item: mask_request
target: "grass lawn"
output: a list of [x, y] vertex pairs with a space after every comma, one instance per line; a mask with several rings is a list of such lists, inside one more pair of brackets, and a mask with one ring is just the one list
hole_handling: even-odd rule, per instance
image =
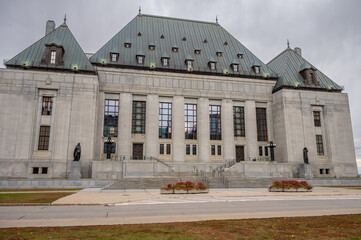
[[175, 223], [126, 225], [98, 226], [68, 227], [26, 228], [18, 228], [0, 229], [0, 239], [102, 239], [137, 239], [141, 240], [148, 239], [160, 240], [167, 239], [198, 239], [202, 240], [219, 239], [225, 239], [229, 240], [234, 239], [361, 239], [361, 214], [357, 215], [345, 215], [331, 216], [309, 217], [276, 218], [260, 219], [236, 220], [207, 221], [197, 222]]
[[0, 192], [32, 192], [37, 191], [35, 192], [48, 191], [78, 191], [82, 189], [1, 189]]
[[0, 196], [0, 204], [4, 204], [23, 203], [50, 203], [60, 198], [73, 194], [73, 192], [55, 192], [51, 193], [1, 193]]

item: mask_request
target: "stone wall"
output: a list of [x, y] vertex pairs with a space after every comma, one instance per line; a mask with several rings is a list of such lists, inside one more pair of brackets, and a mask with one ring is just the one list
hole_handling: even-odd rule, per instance
[[[0, 170], [1, 177], [28, 178], [32, 177], [41, 178], [64, 178], [69, 171], [70, 163], [73, 159], [73, 151], [76, 144], [80, 141], [82, 148], [82, 177], [90, 177], [90, 162], [94, 156], [93, 150], [96, 114], [96, 104], [98, 88], [97, 76], [67, 73], [44, 72], [29, 70], [0, 69], [0, 164], [5, 167]], [[38, 151], [39, 130], [42, 125], [50, 126], [50, 139], [48, 151]], [[42, 96], [49, 96], [53, 98], [53, 110], [51, 116], [41, 116]], [[48, 168], [47, 173], [33, 175], [32, 167]]]

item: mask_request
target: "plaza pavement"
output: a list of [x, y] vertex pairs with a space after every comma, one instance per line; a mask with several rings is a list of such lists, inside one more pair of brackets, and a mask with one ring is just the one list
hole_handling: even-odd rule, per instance
[[267, 188], [240, 188], [218, 189], [210, 189], [209, 193], [203, 194], [160, 194], [160, 189], [147, 189], [103, 190], [100, 188], [86, 188], [76, 193], [62, 198], [52, 203], [52, 205], [113, 205], [136, 204], [178, 203], [203, 202], [232, 201], [240, 201], [246, 198], [261, 198], [274, 197], [285, 198], [315, 196], [339, 196], [356, 195], [361, 196], [361, 189], [343, 188], [315, 187], [312, 192], [269, 192]]

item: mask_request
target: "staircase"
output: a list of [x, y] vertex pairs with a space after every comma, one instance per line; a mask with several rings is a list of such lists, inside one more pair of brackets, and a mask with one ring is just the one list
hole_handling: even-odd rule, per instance
[[186, 182], [184, 181], [202, 182], [201, 178], [194, 173], [181, 173], [174, 172], [167, 174], [163, 173], [153, 177], [135, 177], [123, 178], [116, 181], [109, 185], [104, 187], [103, 189], [107, 190], [114, 189], [112, 190], [119, 189], [159, 189], [163, 187], [168, 184], [174, 184], [181, 181]]

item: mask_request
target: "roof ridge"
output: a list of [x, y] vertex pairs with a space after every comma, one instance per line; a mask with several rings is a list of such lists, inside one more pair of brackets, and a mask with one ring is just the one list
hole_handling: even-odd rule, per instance
[[141, 14], [136, 15], [141, 17], [143, 16], [148, 17], [159, 18], [173, 20], [184, 21], [189, 22], [193, 22], [207, 24], [212, 24], [217, 26], [221, 26], [220, 25], [219, 23], [205, 21], [189, 19], [179, 18], [173, 17], [161, 16], [157, 15]]
[[287, 51], [291, 50], [294, 51], [294, 50], [289, 47], [287, 47], [287, 48], [277, 55], [266, 64], [267, 66], [269, 64], [276, 59], [281, 55]]

